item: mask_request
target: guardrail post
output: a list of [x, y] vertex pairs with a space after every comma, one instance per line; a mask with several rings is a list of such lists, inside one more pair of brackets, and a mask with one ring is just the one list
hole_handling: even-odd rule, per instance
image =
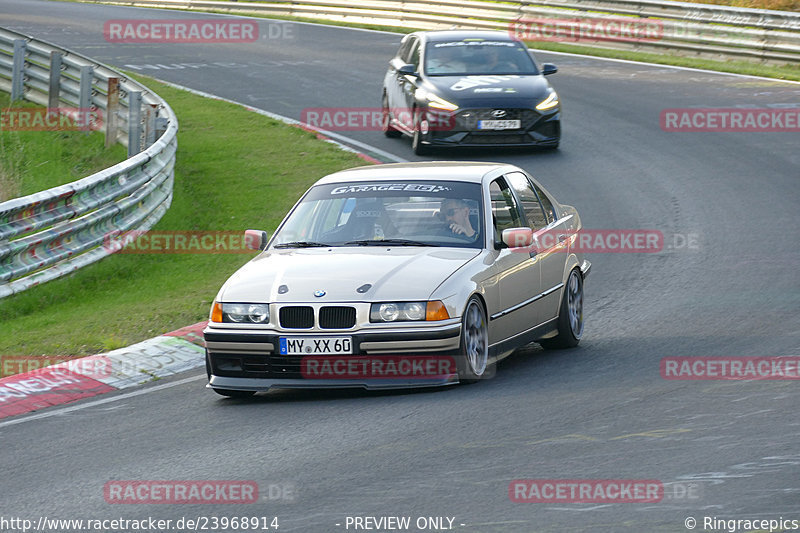
[[108, 82], [107, 101], [105, 113], [105, 147], [108, 148], [116, 142], [118, 131], [118, 115], [120, 107], [119, 102], [119, 78], [113, 77], [109, 77]]
[[156, 104], [149, 104], [144, 107], [145, 116], [144, 120], [145, 136], [144, 134], [145, 147], [149, 147], [155, 142], [156, 136], [156, 115], [158, 107]]
[[141, 121], [142, 93], [139, 91], [130, 91], [128, 97], [129, 116], [128, 121], [128, 157], [132, 157], [141, 151], [141, 135], [142, 129]]
[[12, 74], [11, 100], [15, 101], [23, 99], [24, 93], [24, 69], [26, 49], [27, 48], [25, 39], [14, 39], [13, 55]]
[[80, 70], [80, 83], [79, 106], [79, 117], [85, 117], [86, 123], [86, 132], [87, 136], [91, 132], [90, 125], [91, 114], [90, 110], [91, 104], [92, 89], [93, 67], [89, 65], [90, 66], [82, 66]]
[[51, 51], [50, 58], [49, 86], [48, 95], [48, 109], [54, 109], [60, 107], [60, 83], [61, 69], [63, 53], [58, 51]]

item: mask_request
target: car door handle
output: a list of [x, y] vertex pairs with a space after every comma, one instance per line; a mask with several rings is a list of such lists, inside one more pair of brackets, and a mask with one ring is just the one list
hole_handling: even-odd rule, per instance
[[559, 234], [558, 237], [559, 244], [567, 240], [568, 239], [568, 235], [564, 234]]

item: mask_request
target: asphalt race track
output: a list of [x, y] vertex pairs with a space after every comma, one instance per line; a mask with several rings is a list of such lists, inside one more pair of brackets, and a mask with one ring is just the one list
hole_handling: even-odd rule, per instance
[[[554, 152], [494, 151], [442, 154], [439, 158], [507, 161], [529, 170], [561, 201], [577, 207], [587, 228], [657, 229], [665, 234], [665, 250], [654, 254], [590, 254], [593, 269], [586, 286], [587, 326], [579, 349], [547, 353], [534, 345], [502, 363], [494, 379], [473, 385], [426, 392], [283, 392], [257, 396], [253, 401], [225, 400], [205, 388], [200, 371], [161, 382], [151, 391], [100, 404], [88, 399], [73, 409], [20, 423], [0, 422], [0, 513], [3, 517], [84, 519], [278, 516], [281, 532], [355, 531], [347, 516], [451, 517], [454, 529], [470, 532], [682, 532], [687, 517], [719, 519], [800, 519], [800, 383], [796, 381], [678, 381], [661, 379], [659, 362], [669, 356], [800, 356], [800, 136], [796, 133], [672, 133], [662, 131], [658, 119], [663, 108], [708, 107], [800, 107], [800, 84], [540, 52], [537, 59], [558, 64], [559, 72], [550, 78], [564, 107], [562, 148]], [[197, 18], [211, 15], [32, 0], [2, 0], [0, 25], [77, 50], [103, 62], [298, 119], [304, 108], [378, 106], [384, 68], [401, 39], [395, 34], [262, 20], [261, 25], [291, 24], [288, 36], [245, 44], [109, 44], [103, 38], [103, 24], [108, 19]], [[111, 505], [103, 497], [104, 483], [114, 480], [255, 480], [263, 500], [251, 505]], [[516, 479], [598, 479], [661, 480], [666, 494], [659, 503], [514, 503], [508, 496], [509, 483]], [[409, 141], [369, 131], [344, 134], [401, 158], [414, 160]], [[269, 486], [292, 490], [284, 499], [270, 493]]]

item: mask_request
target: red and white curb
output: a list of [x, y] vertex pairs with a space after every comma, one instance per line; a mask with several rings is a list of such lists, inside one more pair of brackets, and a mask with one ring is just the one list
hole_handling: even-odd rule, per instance
[[204, 321], [124, 348], [97, 355], [71, 360], [21, 374], [0, 378], [0, 419], [30, 412], [148, 383], [156, 379], [204, 366], [204, 347], [202, 331], [208, 322]]

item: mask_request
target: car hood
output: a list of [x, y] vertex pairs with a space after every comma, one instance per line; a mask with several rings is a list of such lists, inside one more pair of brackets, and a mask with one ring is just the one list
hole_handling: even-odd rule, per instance
[[[426, 300], [439, 285], [454, 272], [481, 252], [473, 249], [443, 248], [387, 247], [292, 249], [271, 250], [263, 253], [245, 265], [232, 276], [221, 289], [217, 300], [227, 302], [302, 302], [306, 301], [331, 302], [356, 301]], [[314, 292], [325, 291], [325, 296], [315, 297]], [[372, 285], [365, 291], [366, 284]]]
[[479, 76], [440, 76], [426, 77], [424, 88], [433, 92], [439, 96], [462, 107], [502, 107], [519, 106], [532, 107], [544, 100], [549, 93], [550, 87], [549, 82], [541, 75], [483, 75]]

